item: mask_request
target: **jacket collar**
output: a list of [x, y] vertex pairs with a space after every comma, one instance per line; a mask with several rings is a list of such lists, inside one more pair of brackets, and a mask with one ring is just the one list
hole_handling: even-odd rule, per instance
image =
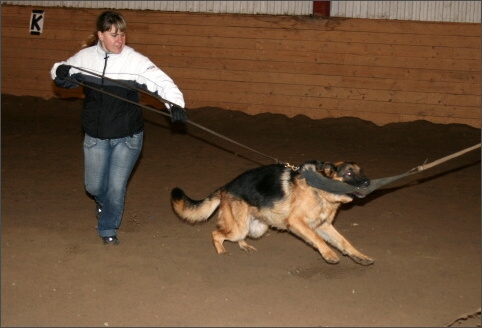
[[[120, 54], [116, 54], [109, 52], [104, 49], [99, 41], [96, 46], [96, 50], [98, 54], [104, 58], [108, 55], [110, 57], [116, 57], [122, 54], [122, 51]], [[125, 46], [123, 50], [124, 52], [125, 48]]]

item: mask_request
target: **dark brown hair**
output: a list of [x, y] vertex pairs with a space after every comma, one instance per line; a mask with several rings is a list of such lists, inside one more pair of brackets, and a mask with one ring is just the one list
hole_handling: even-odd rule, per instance
[[82, 49], [88, 47], [95, 45], [99, 41], [97, 32], [102, 32], [109, 31], [113, 27], [115, 28], [115, 32], [125, 32], [127, 28], [126, 23], [123, 17], [120, 13], [112, 11], [105, 11], [98, 16], [96, 23], [96, 29], [82, 45]]

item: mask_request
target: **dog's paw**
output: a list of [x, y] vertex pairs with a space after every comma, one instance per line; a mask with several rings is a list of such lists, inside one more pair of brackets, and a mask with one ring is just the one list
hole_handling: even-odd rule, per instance
[[244, 251], [249, 253], [256, 252], [257, 250], [256, 248], [248, 244], [244, 241], [239, 241], [238, 244], [240, 248]]
[[335, 264], [339, 263], [339, 259], [337, 255], [333, 252], [327, 252], [322, 254], [323, 257], [326, 262], [331, 264]]
[[334, 260], [332, 259], [325, 259], [326, 262], [330, 264], [337, 264], [339, 263], [339, 259]]
[[352, 257], [352, 259], [357, 263], [366, 266], [370, 265], [374, 263], [374, 260], [366, 256], [364, 257]]

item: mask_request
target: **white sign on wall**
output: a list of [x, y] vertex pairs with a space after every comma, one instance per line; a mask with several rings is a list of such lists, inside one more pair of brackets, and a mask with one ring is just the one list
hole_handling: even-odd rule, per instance
[[44, 15], [44, 11], [42, 10], [32, 10], [30, 22], [30, 34], [33, 35], [39, 35], [43, 30]]

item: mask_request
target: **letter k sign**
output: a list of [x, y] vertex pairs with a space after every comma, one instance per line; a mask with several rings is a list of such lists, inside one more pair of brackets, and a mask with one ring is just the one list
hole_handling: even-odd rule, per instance
[[43, 31], [44, 11], [42, 10], [32, 10], [30, 22], [30, 34], [33, 35], [39, 35]]

